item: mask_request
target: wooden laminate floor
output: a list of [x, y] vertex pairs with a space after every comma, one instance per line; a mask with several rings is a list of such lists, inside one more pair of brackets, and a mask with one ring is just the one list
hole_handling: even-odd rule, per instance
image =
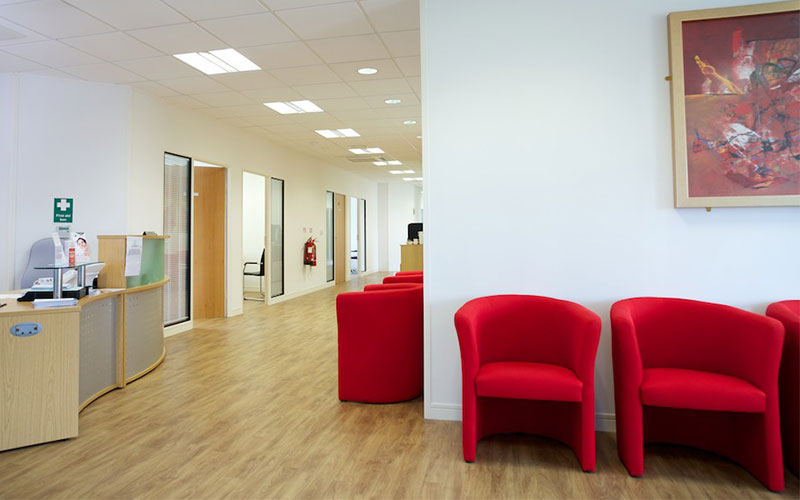
[[271, 307], [247, 301], [243, 317], [205, 321], [192, 331], [167, 339], [167, 359], [157, 370], [121, 391], [114, 391], [90, 405], [81, 415], [79, 438], [0, 453], [0, 498], [605, 498], [798, 498], [798, 478], [786, 472], [786, 491], [780, 495], [770, 493], [740, 466], [711, 454], [674, 446], [646, 447], [644, 479], [630, 478], [617, 458], [613, 433], [597, 434], [597, 473], [584, 474], [568, 447], [544, 438], [514, 435], [490, 437], [480, 442], [475, 464], [464, 463], [461, 453], [460, 422], [424, 421], [422, 399], [395, 405], [340, 403], [337, 398], [337, 346], [334, 301], [337, 293], [379, 281], [383, 275], [376, 274]]

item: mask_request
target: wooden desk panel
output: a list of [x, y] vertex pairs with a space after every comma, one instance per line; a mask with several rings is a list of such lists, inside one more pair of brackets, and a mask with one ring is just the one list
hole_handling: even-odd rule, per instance
[[401, 260], [400, 271], [419, 271], [423, 270], [423, 245], [401, 245]]

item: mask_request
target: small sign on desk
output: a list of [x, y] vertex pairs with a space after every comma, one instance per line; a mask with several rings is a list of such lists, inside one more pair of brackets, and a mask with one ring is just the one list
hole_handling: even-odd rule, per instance
[[53, 223], [73, 223], [73, 198], [54, 198], [54, 212]]

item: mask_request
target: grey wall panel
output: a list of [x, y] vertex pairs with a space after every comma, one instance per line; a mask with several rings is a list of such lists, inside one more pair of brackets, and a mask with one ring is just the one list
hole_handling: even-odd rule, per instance
[[162, 312], [163, 288], [159, 287], [142, 292], [126, 294], [126, 371], [125, 375], [126, 379], [136, 375], [150, 367], [159, 359], [163, 351], [163, 325]]
[[82, 306], [80, 313], [80, 364], [79, 387], [79, 405], [91, 396], [108, 387], [116, 385], [117, 344], [116, 340], [118, 319], [117, 314], [117, 305], [121, 297], [116, 296], [98, 300]]

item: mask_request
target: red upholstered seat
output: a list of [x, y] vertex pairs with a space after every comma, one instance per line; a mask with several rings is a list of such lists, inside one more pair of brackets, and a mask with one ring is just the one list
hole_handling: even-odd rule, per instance
[[565, 443], [573, 449], [584, 471], [594, 471], [595, 460], [594, 368], [602, 321], [596, 314], [575, 303], [545, 297], [520, 295], [497, 295], [472, 300], [463, 305], [454, 316], [460, 346], [462, 366], [462, 444], [465, 462], [475, 461], [477, 444], [482, 437], [500, 433], [521, 432], [548, 436]]
[[423, 283], [423, 274], [411, 274], [409, 275], [405, 275], [389, 276], [384, 278], [383, 281], [384, 284], [407, 283]]
[[779, 416], [778, 376], [784, 333], [780, 322], [758, 314], [723, 305], [683, 299], [646, 297], [618, 301], [611, 309], [613, 371], [618, 454], [629, 473], [635, 477], [644, 474], [644, 443], [674, 443], [702, 448], [730, 458], [743, 466], [772, 491], [784, 490], [784, 479]]
[[640, 389], [642, 403], [646, 405], [701, 410], [761, 413], [765, 411], [766, 399], [765, 393], [753, 385], [739, 378], [705, 371], [682, 369], [653, 368], [644, 370], [642, 383]]
[[787, 300], [770, 304], [766, 311], [766, 315], [780, 321], [785, 329], [785, 338], [779, 376], [780, 409], [784, 459], [788, 468], [797, 476], [800, 468], [800, 300]]
[[555, 364], [531, 362], [496, 362], [485, 364], [481, 366], [475, 379], [477, 396], [485, 397], [580, 402], [583, 384], [571, 370]]
[[362, 292], [343, 293], [337, 296], [338, 350], [339, 400], [372, 403], [386, 403], [404, 401], [418, 397], [422, 393], [423, 377], [423, 293], [421, 284], [398, 283], [390, 285], [370, 285]]

